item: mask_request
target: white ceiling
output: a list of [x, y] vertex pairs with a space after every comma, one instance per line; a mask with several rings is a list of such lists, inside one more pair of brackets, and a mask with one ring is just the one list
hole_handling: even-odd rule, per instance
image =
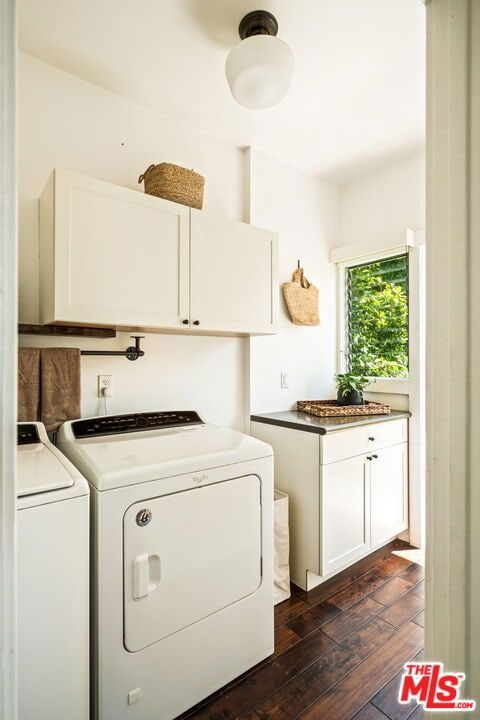
[[[157, 108], [160, 112], [199, 131], [241, 146], [251, 145], [294, 166], [341, 184], [386, 166], [424, 147], [425, 47], [425, 6], [417, 0], [197, 0], [20, 0], [20, 50], [129, 99]], [[279, 22], [279, 36], [291, 46], [295, 55], [295, 74], [289, 95], [276, 107], [266, 110], [248, 110], [236, 104], [231, 96], [224, 75], [225, 58], [230, 48], [239, 41], [236, 28], [244, 14], [259, 7], [274, 12]]]

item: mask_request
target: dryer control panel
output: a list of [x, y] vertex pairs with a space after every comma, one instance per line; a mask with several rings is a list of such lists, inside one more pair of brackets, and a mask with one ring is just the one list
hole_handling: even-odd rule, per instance
[[18, 424], [17, 427], [17, 445], [37, 444], [41, 442], [37, 428], [34, 424]]
[[71, 424], [75, 439], [90, 437], [111, 435], [186, 426], [204, 424], [199, 415], [194, 411], [171, 411], [166, 412], [134, 413], [101, 417], [76, 421]]

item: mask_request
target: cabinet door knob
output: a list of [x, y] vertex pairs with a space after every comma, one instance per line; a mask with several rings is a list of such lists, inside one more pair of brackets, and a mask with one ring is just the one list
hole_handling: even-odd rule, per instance
[[369, 437], [368, 440], [371, 441], [375, 441], [375, 438], [373, 437]]
[[372, 460], [372, 456], [367, 456], [367, 458], [366, 459], [370, 461]]
[[185, 319], [181, 322], [185, 325], [188, 325], [189, 324], [189, 320], [187, 319]]
[[198, 326], [200, 325], [200, 321], [199, 320], [195, 320], [193, 323], [193, 325]]
[[375, 459], [378, 459], [378, 455], [377, 454], [373, 454], [373, 456], [371, 456]]

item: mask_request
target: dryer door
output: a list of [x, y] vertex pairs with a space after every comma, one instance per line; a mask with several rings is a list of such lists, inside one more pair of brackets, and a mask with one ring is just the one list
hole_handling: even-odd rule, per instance
[[139, 502], [129, 507], [124, 516], [124, 645], [132, 653], [141, 650], [255, 592], [261, 583], [261, 523], [260, 480], [255, 474]]

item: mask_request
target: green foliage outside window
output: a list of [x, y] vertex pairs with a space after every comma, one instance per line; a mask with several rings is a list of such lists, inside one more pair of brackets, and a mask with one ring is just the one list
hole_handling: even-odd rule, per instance
[[373, 377], [408, 377], [408, 254], [399, 256], [364, 265], [346, 269], [347, 315], [347, 347], [348, 369], [351, 373]]

